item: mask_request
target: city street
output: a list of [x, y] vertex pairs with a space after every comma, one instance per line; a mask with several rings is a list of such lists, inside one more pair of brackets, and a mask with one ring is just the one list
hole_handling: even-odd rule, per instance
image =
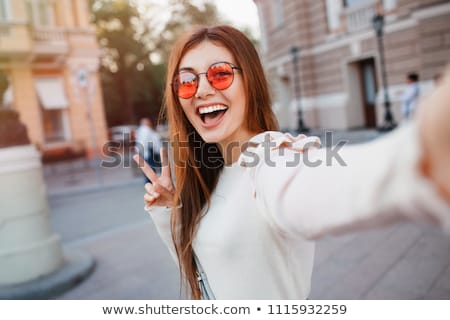
[[[127, 168], [103, 169], [111, 184], [95, 189], [92, 184], [95, 180], [95, 171], [82, 171], [58, 176], [58, 182], [50, 173], [46, 176], [49, 186], [52, 227], [60, 234], [65, 247], [78, 249], [92, 255], [96, 261], [96, 267], [92, 275], [79, 285], [57, 298], [62, 299], [178, 299], [180, 294], [177, 268], [155, 230], [150, 218], [143, 209], [143, 190], [141, 177], [137, 177]], [[402, 224], [383, 229], [323, 239], [317, 242], [316, 259], [310, 299], [450, 299], [450, 237], [446, 237], [438, 230], [429, 226], [420, 226], [412, 224]], [[64, 193], [64, 181], [78, 180], [76, 192], [68, 184]], [[90, 183], [84, 192], [82, 189], [84, 179]]]
[[60, 297], [64, 299], [176, 299], [179, 295], [176, 265], [171, 259], [166, 249], [159, 238], [147, 213], [143, 210], [142, 187], [138, 182], [132, 185], [85, 193], [81, 193], [71, 196], [59, 196], [51, 198], [50, 203], [52, 212], [51, 219], [54, 228], [62, 237], [64, 246], [81, 250], [93, 256], [96, 261], [96, 267], [92, 275], [78, 286]]

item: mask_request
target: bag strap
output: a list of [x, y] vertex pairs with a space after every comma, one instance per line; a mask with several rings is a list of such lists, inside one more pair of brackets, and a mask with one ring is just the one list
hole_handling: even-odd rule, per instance
[[193, 249], [193, 254], [195, 262], [197, 269], [197, 279], [198, 279], [202, 295], [203, 300], [216, 300], [216, 299], [209, 285], [206, 274], [202, 267], [200, 262], [194, 250]]

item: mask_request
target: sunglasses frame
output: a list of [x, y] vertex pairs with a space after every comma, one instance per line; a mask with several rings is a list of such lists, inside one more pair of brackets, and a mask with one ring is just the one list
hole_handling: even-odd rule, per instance
[[200, 79], [200, 75], [204, 74], [207, 75], [209, 70], [211, 69], [211, 67], [217, 64], [226, 64], [230, 66], [231, 67], [232, 75], [232, 79], [230, 83], [226, 88], [220, 89], [216, 88], [208, 79], [206, 76], [206, 79], [211, 86], [216, 90], [221, 90], [219, 91], [225, 90], [231, 86], [234, 80], [234, 70], [242, 70], [241, 68], [229, 62], [225, 61], [219, 61], [212, 64], [208, 67], [206, 72], [194, 73], [193, 71], [189, 71], [189, 69], [184, 72], [192, 73], [195, 77], [196, 83], [196, 89], [194, 93], [190, 96], [185, 98], [178, 95], [177, 91], [177, 87], [179, 84], [176, 80], [183, 71], [183, 70], [176, 73], [171, 84], [172, 89], [175, 95], [179, 98], [185, 99], [189, 99], [193, 97], [197, 93]]

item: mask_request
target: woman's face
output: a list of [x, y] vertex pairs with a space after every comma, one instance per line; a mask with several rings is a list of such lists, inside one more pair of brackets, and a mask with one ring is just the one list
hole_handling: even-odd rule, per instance
[[[241, 71], [239, 70], [234, 70], [234, 79], [231, 85], [227, 88], [223, 90], [215, 89], [208, 81], [205, 74], [199, 75], [199, 81], [197, 91], [193, 97], [185, 99], [178, 97], [184, 112], [193, 126], [206, 143], [218, 143], [221, 147], [225, 147], [233, 141], [242, 142], [251, 137], [251, 135], [246, 125], [246, 96]], [[206, 72], [211, 65], [218, 62], [228, 62], [235, 66], [238, 66], [230, 51], [224, 47], [209, 41], [204, 41], [187, 52], [181, 60], [179, 70], [186, 69], [196, 74]]]

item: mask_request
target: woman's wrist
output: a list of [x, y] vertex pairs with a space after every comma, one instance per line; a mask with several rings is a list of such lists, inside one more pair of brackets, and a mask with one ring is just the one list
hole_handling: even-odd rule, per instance
[[144, 210], [148, 212], [150, 212], [154, 210], [156, 208], [162, 208], [166, 210], [171, 210], [175, 208], [178, 209], [183, 207], [182, 203], [179, 204], [179, 205], [175, 207], [173, 206], [167, 206], [163, 205], [161, 206], [151, 205], [147, 205], [147, 203], [144, 207]]
[[172, 211], [173, 208], [172, 207], [162, 206], [151, 206], [145, 205], [144, 208], [145, 211], [149, 213], [154, 212], [156, 210], [162, 210], [166, 212]]

